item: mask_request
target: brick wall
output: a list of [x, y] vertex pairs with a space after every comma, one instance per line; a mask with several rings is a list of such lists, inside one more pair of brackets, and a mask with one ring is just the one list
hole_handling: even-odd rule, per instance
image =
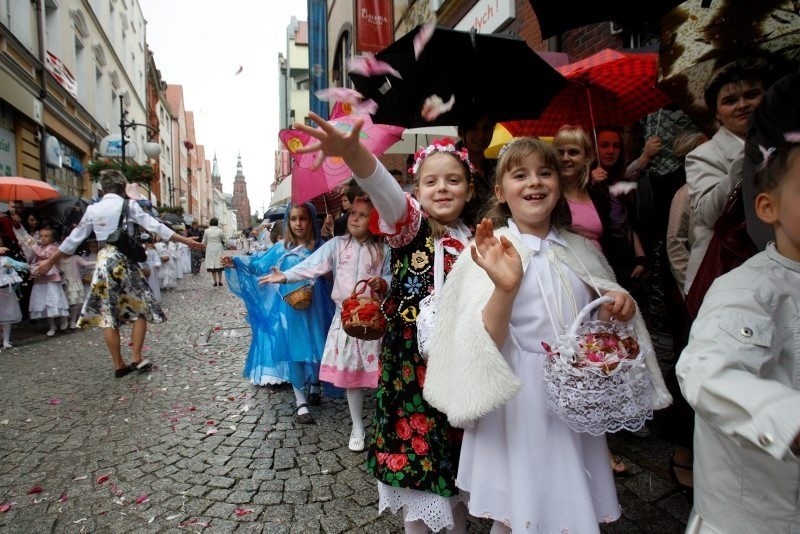
[[575, 60], [584, 58], [606, 48], [620, 49], [623, 45], [622, 40], [622, 34], [612, 35], [609, 22], [596, 24], [582, 27], [569, 31], [562, 36], [561, 51], [567, 53]]

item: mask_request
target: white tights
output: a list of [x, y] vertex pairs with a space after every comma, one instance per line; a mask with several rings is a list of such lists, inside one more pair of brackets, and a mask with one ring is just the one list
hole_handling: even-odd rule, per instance
[[359, 388], [348, 388], [346, 391], [347, 400], [352, 422], [353, 434], [359, 436], [364, 435], [365, 432], [362, 413], [363, 409], [363, 389]]
[[0, 323], [0, 329], [2, 332], [2, 343], [3, 347], [11, 347], [10, 339], [12, 324], [10, 323]]
[[82, 307], [82, 304], [74, 304], [69, 306], [69, 327], [75, 327], [77, 323]]
[[[296, 399], [296, 404], [299, 408], [300, 405], [307, 404], [307, 398], [304, 389], [300, 389], [295, 387], [293, 387], [294, 394]], [[297, 412], [298, 415], [309, 413], [307, 406], [298, 409]]]

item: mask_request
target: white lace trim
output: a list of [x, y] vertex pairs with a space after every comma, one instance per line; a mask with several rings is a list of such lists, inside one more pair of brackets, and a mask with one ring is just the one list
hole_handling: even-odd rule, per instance
[[392, 513], [396, 513], [402, 508], [404, 512], [404, 521], [422, 520], [434, 533], [444, 529], [450, 529], [454, 528], [454, 522], [452, 510], [454, 506], [460, 502], [466, 502], [465, 496], [459, 495], [451, 497], [444, 497], [436, 494], [414, 489], [394, 487], [378, 481], [379, 505], [379, 514], [388, 508]]

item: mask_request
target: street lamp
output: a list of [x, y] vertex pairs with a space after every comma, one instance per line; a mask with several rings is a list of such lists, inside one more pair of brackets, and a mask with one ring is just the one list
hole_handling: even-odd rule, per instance
[[[119, 94], [120, 110], [120, 118], [121, 148], [121, 167], [124, 168], [125, 164], [127, 139], [126, 141], [126, 131], [128, 128], [140, 126], [147, 128], [152, 134], [157, 135], [159, 130], [148, 125], [141, 123], [129, 122], [125, 120], [127, 113], [124, 108], [124, 96]], [[159, 156], [161, 151], [159, 143], [149, 141], [144, 144], [143, 148], [144, 154], [150, 158], [155, 158]]]

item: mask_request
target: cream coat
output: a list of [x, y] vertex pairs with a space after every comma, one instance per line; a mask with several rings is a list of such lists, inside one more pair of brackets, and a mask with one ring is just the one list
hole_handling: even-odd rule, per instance
[[713, 233], [713, 226], [721, 214], [732, 190], [741, 175], [744, 140], [738, 137], [725, 128], [721, 126], [712, 139], [698, 147], [687, 155], [685, 161], [685, 168], [691, 208], [694, 214], [692, 232], [692, 247], [686, 271], [684, 294], [687, 294], [705, 253]]
[[800, 430], [800, 264], [778, 254], [773, 243], [766, 250], [714, 282], [707, 294], [691, 331], [689, 343], [681, 355], [676, 370], [683, 394], [696, 412], [694, 440], [694, 513], [687, 532], [697, 533], [714, 532], [740, 534], [800, 532], [800, 462], [789, 448]]
[[[424, 397], [433, 406], [447, 415], [450, 423], [458, 427], [464, 427], [503, 404], [519, 390], [521, 384], [484, 327], [482, 311], [494, 288], [486, 273], [465, 253], [460, 256], [446, 281], [437, 313], [437, 327], [433, 335], [424, 388]], [[600, 252], [584, 238], [562, 230], [559, 234], [568, 246], [553, 247], [556, 257], [571, 269], [589, 286], [598, 288], [601, 292], [625, 290], [616, 283], [612, 270]], [[666, 388], [653, 352], [645, 361], [654, 385], [652, 392], [654, 408], [661, 409], [669, 405], [672, 399]], [[507, 227], [495, 230], [495, 235], [507, 237], [519, 252], [525, 267], [532, 252]], [[642, 343], [651, 344], [650, 337], [638, 310], [634, 322], [636, 334]]]

